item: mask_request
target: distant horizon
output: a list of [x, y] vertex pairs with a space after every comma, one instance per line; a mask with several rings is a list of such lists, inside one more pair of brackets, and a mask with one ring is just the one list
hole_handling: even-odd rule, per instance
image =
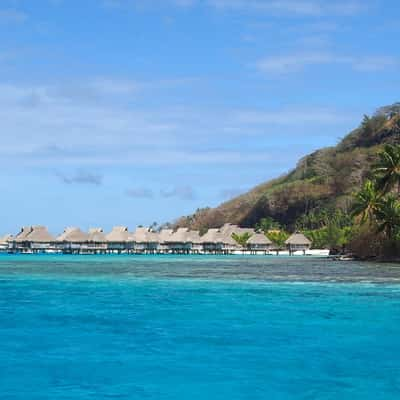
[[268, 180], [292, 170], [300, 158], [317, 149], [335, 144], [360, 123], [364, 114], [371, 114], [378, 108], [399, 101], [400, 46], [398, 40], [400, 8], [394, 0], [341, 1], [300, 0], [295, 2], [260, 0], [239, 1], [199, 0], [119, 0], [87, 1], [43, 0], [39, 2], [4, 0], [0, 8], [0, 31], [3, 39], [0, 53], [1, 151], [0, 186], [1, 190], [0, 235], [15, 233], [24, 225], [43, 225], [56, 234], [68, 226], [77, 226], [84, 230], [99, 226], [108, 231], [119, 225], [133, 227], [171, 222], [200, 208], [215, 206]]

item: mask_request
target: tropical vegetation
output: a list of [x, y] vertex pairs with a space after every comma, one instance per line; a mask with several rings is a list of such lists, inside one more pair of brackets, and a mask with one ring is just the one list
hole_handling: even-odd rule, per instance
[[398, 255], [399, 228], [400, 162], [400, 102], [380, 109], [372, 116], [365, 116], [359, 127], [346, 136], [334, 147], [326, 148], [316, 151], [300, 160], [295, 169], [282, 177], [262, 184], [250, 191], [215, 208], [198, 209], [193, 215], [180, 218], [174, 226], [184, 226], [203, 231], [220, 226], [228, 222], [245, 227], [251, 227], [263, 232], [277, 244], [281, 244], [286, 232], [302, 231], [313, 241], [314, 247], [330, 249], [334, 252], [352, 252], [363, 257], [377, 256], [381, 257]]

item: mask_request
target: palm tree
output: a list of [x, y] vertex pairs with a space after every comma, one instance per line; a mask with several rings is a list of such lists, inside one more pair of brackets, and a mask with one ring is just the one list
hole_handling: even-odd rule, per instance
[[372, 181], [368, 180], [364, 183], [362, 188], [357, 194], [351, 209], [351, 213], [353, 217], [361, 217], [361, 222], [362, 224], [368, 221], [372, 221], [375, 217], [375, 214], [380, 205], [381, 201], [381, 197], [379, 193], [376, 189], [375, 185]]
[[382, 200], [379, 206], [376, 211], [376, 216], [378, 223], [378, 232], [385, 232], [389, 239], [393, 239], [397, 230], [400, 228], [400, 202], [394, 196], [390, 195]]
[[269, 232], [267, 235], [268, 238], [280, 249], [285, 247], [285, 241], [289, 238], [289, 234], [283, 231], [272, 231], [274, 232]]
[[374, 167], [374, 173], [376, 177], [377, 185], [378, 190], [385, 194], [392, 190], [396, 185], [399, 194], [400, 192], [400, 145], [389, 145], [385, 145], [384, 150], [378, 154], [379, 158], [377, 162]]
[[247, 243], [249, 239], [250, 239], [252, 235], [250, 233], [246, 232], [242, 234], [240, 234], [232, 233], [232, 237], [240, 246], [245, 247], [247, 246]]

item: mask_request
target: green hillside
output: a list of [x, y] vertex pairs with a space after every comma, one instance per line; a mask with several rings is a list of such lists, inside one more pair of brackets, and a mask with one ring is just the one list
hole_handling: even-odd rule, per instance
[[286, 175], [258, 186], [246, 193], [222, 204], [217, 207], [197, 210], [193, 215], [180, 218], [175, 226], [185, 226], [203, 231], [211, 227], [218, 227], [227, 222], [238, 224], [247, 227], [255, 226], [262, 218], [271, 218], [287, 229], [292, 230], [301, 225], [304, 219], [318, 219], [320, 215], [343, 211], [347, 213], [352, 200], [352, 194], [360, 188], [363, 182], [369, 175], [377, 153], [387, 143], [400, 144], [400, 102], [380, 109], [371, 117], [365, 116], [360, 126], [346, 136], [337, 146], [321, 149], [305, 157], [299, 161], [295, 169]]

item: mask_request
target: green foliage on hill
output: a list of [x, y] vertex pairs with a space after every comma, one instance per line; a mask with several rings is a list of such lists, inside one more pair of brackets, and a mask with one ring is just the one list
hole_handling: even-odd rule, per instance
[[378, 154], [386, 144], [400, 144], [400, 102], [393, 105], [381, 108], [371, 117], [365, 116], [359, 127], [342, 139], [337, 146], [318, 150], [300, 160], [295, 169], [286, 175], [260, 185], [248, 192], [216, 207], [197, 210], [194, 214], [177, 220], [176, 226], [185, 226], [204, 231], [209, 228], [219, 227], [228, 222], [265, 231], [276, 225], [290, 231], [300, 229], [314, 236], [319, 234], [309, 232], [320, 230], [318, 241], [330, 247], [339, 248], [346, 242], [349, 235], [349, 216], [354, 194], [362, 187], [363, 183], [373, 175], [373, 167], [378, 161]]
[[359, 191], [355, 196], [352, 206], [352, 214], [354, 218], [353, 233], [348, 245], [358, 256], [367, 258], [372, 257], [392, 258], [400, 256], [400, 145], [386, 144], [382, 150], [378, 153], [377, 161], [372, 168], [372, 176], [371, 180], [367, 180]]

